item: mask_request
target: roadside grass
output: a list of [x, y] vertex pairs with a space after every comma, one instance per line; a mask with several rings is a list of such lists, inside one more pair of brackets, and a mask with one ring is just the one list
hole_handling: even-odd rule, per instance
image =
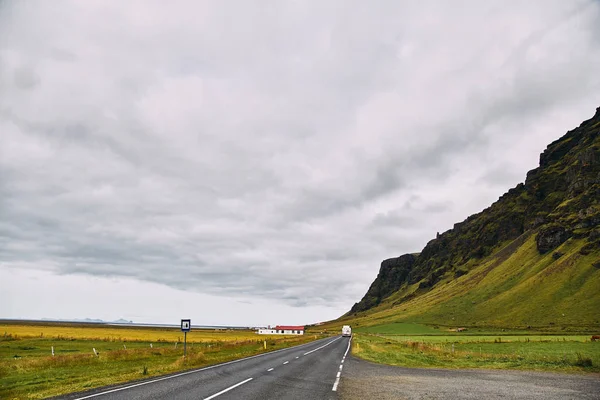
[[355, 332], [373, 333], [396, 334], [440, 334], [439, 326], [437, 329], [429, 326], [415, 323], [405, 322], [398, 322], [394, 323], [380, 325], [365, 327], [356, 328]]
[[426, 368], [474, 368], [532, 370], [563, 372], [600, 372], [600, 342], [589, 342], [589, 337], [564, 335], [560, 336], [539, 335], [525, 336], [498, 335], [448, 336], [410, 336], [376, 335], [360, 333], [354, 335], [351, 354], [370, 361], [398, 366]]
[[[215, 364], [309, 342], [324, 336], [318, 335], [288, 336], [260, 336], [252, 331], [239, 331], [219, 332], [194, 330], [187, 335], [187, 357], [183, 358], [183, 343], [174, 344], [178, 336], [183, 339], [182, 333], [176, 329], [118, 328], [120, 335], [116, 337], [112, 328], [71, 326], [65, 327], [44, 326], [43, 338], [40, 331], [40, 326], [32, 325], [28, 331], [21, 325], [10, 331], [20, 334], [8, 333], [11, 327], [6, 325], [0, 325], [0, 399], [38, 399], [156, 376]], [[55, 356], [51, 356], [51, 346], [54, 346]], [[98, 356], [94, 355], [92, 348], [96, 349]], [[140, 340], [143, 336], [152, 340]], [[264, 350], [264, 340], [268, 346]]]

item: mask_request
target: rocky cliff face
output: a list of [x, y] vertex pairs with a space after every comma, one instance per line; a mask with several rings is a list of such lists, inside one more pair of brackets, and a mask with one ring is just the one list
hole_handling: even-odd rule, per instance
[[[417, 284], [419, 292], [427, 291], [444, 277], [453, 276], [457, 277], [467, 272], [466, 266], [469, 261], [483, 258], [496, 251], [501, 243], [515, 239], [527, 231], [536, 235], [537, 250], [541, 254], [551, 252], [571, 237], [586, 240], [586, 244], [581, 250], [582, 254], [600, 249], [600, 107], [594, 116], [549, 145], [540, 156], [540, 167], [528, 172], [525, 182], [511, 189], [487, 209], [468, 218], [429, 242], [418, 256], [408, 254], [382, 262], [379, 274], [361, 301], [352, 307], [350, 314], [367, 310], [376, 306], [384, 299], [405, 286]], [[561, 254], [553, 254], [558, 258]]]
[[363, 298], [360, 303], [356, 303], [352, 309], [353, 312], [363, 311], [378, 305], [382, 299], [390, 295], [399, 289], [407, 281], [409, 273], [412, 270], [417, 257], [411, 254], [407, 254], [402, 256], [385, 260], [381, 264], [379, 274]]

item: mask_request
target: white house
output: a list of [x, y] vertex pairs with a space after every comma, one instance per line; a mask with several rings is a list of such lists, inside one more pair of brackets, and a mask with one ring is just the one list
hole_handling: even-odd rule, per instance
[[284, 335], [304, 335], [305, 326], [280, 326], [278, 325], [273, 328], [269, 327], [269, 328], [258, 328], [258, 334], [277, 335], [277, 334]]

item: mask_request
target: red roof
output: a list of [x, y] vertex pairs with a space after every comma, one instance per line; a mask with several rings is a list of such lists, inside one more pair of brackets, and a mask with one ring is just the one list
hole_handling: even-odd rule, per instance
[[303, 330], [306, 328], [303, 326], [279, 326], [279, 325], [274, 328], [274, 329], [279, 330]]

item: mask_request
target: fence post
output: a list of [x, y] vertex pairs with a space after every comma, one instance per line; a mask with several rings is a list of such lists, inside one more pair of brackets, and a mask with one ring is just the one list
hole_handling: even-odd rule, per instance
[[51, 348], [51, 352], [53, 357], [55, 355], [54, 351], [54, 347], [52, 345]]

